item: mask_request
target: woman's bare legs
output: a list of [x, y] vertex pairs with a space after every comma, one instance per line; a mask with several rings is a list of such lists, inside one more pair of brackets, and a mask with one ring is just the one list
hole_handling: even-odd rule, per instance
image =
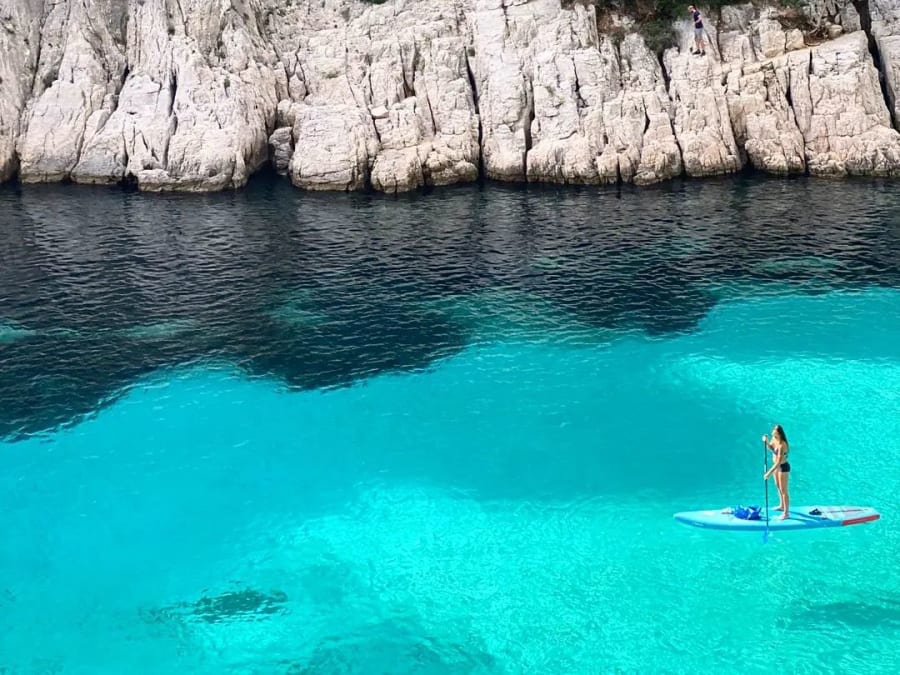
[[777, 474], [779, 478], [781, 485], [783, 512], [784, 513], [778, 518], [782, 520], [789, 517], [790, 497], [789, 499], [788, 484], [790, 474], [779, 470]]
[[779, 505], [772, 510], [775, 511], [785, 511], [785, 499], [784, 492], [782, 484], [782, 472], [777, 468], [774, 474], [775, 482], [779, 497]]

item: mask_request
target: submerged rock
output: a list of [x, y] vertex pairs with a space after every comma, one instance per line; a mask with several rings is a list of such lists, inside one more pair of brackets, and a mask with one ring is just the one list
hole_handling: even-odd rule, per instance
[[150, 623], [161, 624], [179, 621], [198, 621], [208, 623], [218, 623], [238, 621], [258, 621], [286, 612], [287, 595], [283, 591], [275, 590], [265, 592], [250, 588], [228, 591], [212, 596], [205, 595], [192, 602], [180, 602], [166, 607], [149, 609], [142, 611], [143, 618]]
[[676, 25], [679, 44], [660, 57], [649, 48], [633, 23], [593, 4], [555, 0], [391, 0], [379, 4], [350, 0], [231, 0], [58, 0], [22, 0], [5, 9], [0, 26], [0, 181], [19, 175], [23, 181], [134, 182], [143, 190], [209, 191], [239, 187], [267, 161], [302, 189], [400, 191], [474, 180], [480, 175], [502, 180], [571, 183], [656, 182], [680, 175], [703, 176], [736, 172], [747, 164], [772, 173], [868, 174], [891, 175], [900, 172], [899, 136], [892, 125], [900, 116], [900, 0], [810, 0], [799, 10], [747, 3], [730, 5], [706, 17], [707, 55], [692, 55], [693, 31], [687, 18]]

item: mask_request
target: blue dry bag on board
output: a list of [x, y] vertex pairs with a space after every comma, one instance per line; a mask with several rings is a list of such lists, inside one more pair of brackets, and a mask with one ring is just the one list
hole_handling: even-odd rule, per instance
[[747, 520], [760, 520], [760, 514], [761, 508], [757, 506], [741, 506], [743, 505], [733, 507], [733, 514], [735, 518]]

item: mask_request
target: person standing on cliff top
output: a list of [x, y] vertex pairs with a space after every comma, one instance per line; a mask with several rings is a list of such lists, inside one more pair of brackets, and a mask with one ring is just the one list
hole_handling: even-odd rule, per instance
[[694, 39], [696, 48], [690, 52], [695, 55], [699, 54], [705, 56], [705, 44], [703, 38], [704, 27], [701, 14], [694, 5], [688, 5], [688, 11], [692, 16], [694, 27]]

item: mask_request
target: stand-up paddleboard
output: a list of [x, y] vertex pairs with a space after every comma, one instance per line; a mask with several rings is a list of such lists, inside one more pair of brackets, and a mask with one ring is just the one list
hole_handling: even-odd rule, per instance
[[674, 518], [679, 522], [697, 527], [722, 530], [747, 531], [779, 531], [809, 529], [855, 525], [874, 521], [880, 519], [880, 514], [872, 507], [842, 506], [800, 506], [791, 508], [789, 518], [780, 521], [781, 511], [769, 511], [769, 519], [767, 524], [765, 509], [761, 511], [759, 519], [749, 520], [736, 517], [731, 508], [682, 512], [674, 514]]

